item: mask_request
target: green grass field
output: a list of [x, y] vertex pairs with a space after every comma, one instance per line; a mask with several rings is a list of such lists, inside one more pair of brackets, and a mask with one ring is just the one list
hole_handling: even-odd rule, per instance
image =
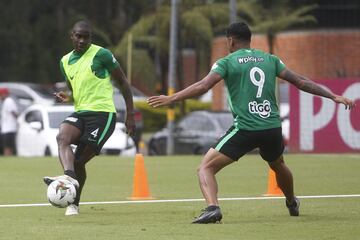
[[[190, 223], [205, 205], [203, 201], [141, 203], [99, 204], [80, 205], [80, 216], [64, 217], [64, 210], [49, 206], [3, 207], [8, 204], [21, 204], [46, 203], [46, 188], [42, 181], [42, 176], [62, 174], [57, 158], [9, 158], [1, 157], [0, 165], [0, 239], [34, 239], [39, 240], [62, 239], [90, 240], [95, 239], [148, 239], [152, 240], [187, 239], [261, 239], [360, 239], [360, 197], [308, 198], [301, 198], [301, 217], [289, 217], [283, 199], [266, 199], [221, 201], [223, 216], [222, 224], [196, 225]], [[295, 181], [295, 192], [299, 196], [338, 195], [360, 194], [360, 155], [285, 155], [288, 166], [292, 169]], [[155, 157], [145, 156], [145, 162], [151, 194], [156, 200], [179, 199], [197, 199], [202, 198], [197, 182], [196, 168], [201, 160], [201, 156]], [[82, 198], [82, 202], [126, 201], [132, 192], [134, 165], [134, 158], [120, 158], [99, 156], [88, 164], [88, 179]], [[267, 182], [268, 166], [256, 155], [248, 155], [238, 162], [226, 168], [218, 174], [219, 188], [219, 197], [224, 198], [261, 197], [267, 190]]]

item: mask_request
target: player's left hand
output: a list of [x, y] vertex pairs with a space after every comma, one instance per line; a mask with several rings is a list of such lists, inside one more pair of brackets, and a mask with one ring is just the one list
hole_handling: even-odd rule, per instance
[[136, 128], [135, 122], [132, 114], [127, 114], [125, 122], [126, 129], [126, 133], [131, 136], [133, 136], [135, 132]]
[[162, 106], [169, 105], [172, 103], [169, 96], [164, 95], [161, 95], [157, 96], [152, 96], [147, 99], [147, 102], [150, 106], [154, 107], [158, 107]]

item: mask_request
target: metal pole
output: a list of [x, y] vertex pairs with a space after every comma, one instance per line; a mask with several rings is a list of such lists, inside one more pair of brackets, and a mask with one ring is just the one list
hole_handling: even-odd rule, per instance
[[[177, 47], [177, 5], [179, 0], [171, 0], [171, 12], [170, 35], [169, 58], [168, 84], [168, 95], [173, 95], [175, 91], [176, 69], [176, 63], [177, 55], [176, 51]], [[174, 152], [174, 145], [173, 132], [175, 115], [174, 106], [169, 106], [167, 112], [167, 127], [169, 132], [167, 140], [167, 155], [172, 155]]]
[[[236, 22], [237, 20], [237, 4], [236, 0], [229, 0], [229, 23], [231, 24]], [[229, 108], [227, 98], [227, 90], [224, 84], [223, 86], [222, 96], [223, 102], [223, 109], [228, 110]]]
[[237, 20], [237, 5], [236, 0], [229, 0], [229, 20], [230, 24], [236, 22]]
[[129, 33], [128, 37], [127, 52], [127, 81], [128, 79], [129, 83], [131, 83], [131, 79], [132, 63], [132, 33]]

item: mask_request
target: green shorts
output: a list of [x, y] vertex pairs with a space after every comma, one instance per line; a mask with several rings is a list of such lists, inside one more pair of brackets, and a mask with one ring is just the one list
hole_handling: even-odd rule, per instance
[[87, 111], [85, 112], [75, 112], [65, 119], [62, 123], [67, 123], [72, 125], [78, 128], [82, 132], [78, 145], [83, 144], [88, 145], [92, 147], [96, 154], [99, 154], [103, 146], [112, 134], [115, 128], [116, 120], [116, 113], [108, 112], [95, 112]]
[[283, 153], [284, 149], [284, 145], [281, 128], [274, 128], [270, 129], [253, 131], [243, 130], [236, 129], [235, 127], [231, 127], [224, 136], [221, 137], [219, 141], [215, 144], [214, 148], [220, 152], [227, 156], [233, 160], [236, 161], [244, 155], [249, 152], [255, 149], [255, 148], [259, 148], [261, 157], [266, 161], [270, 162], [278, 159]]

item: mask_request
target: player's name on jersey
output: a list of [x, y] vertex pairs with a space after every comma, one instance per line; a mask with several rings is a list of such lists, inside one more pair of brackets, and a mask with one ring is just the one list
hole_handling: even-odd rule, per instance
[[247, 56], [245, 57], [239, 57], [238, 60], [239, 63], [242, 64], [249, 62], [263, 62], [264, 60], [264, 58], [262, 57]]

